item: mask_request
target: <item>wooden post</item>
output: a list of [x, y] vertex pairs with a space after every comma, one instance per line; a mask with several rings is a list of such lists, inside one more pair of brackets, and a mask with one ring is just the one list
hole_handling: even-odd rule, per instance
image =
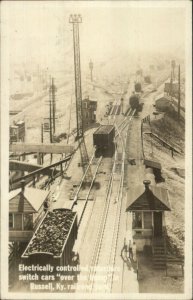
[[35, 187], [35, 176], [33, 176], [33, 187]]
[[63, 169], [62, 162], [60, 166], [61, 172], [61, 176], [63, 176]]

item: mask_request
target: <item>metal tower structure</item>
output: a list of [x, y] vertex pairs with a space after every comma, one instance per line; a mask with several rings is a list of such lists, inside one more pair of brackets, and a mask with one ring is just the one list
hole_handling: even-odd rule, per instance
[[75, 88], [76, 104], [76, 108], [77, 128], [77, 139], [78, 139], [83, 136], [84, 132], [83, 131], [82, 109], [82, 99], [81, 80], [81, 75], [80, 56], [79, 36], [79, 23], [82, 23], [82, 17], [79, 15], [73, 14], [75, 15], [70, 15], [69, 22], [70, 23], [72, 23], [73, 27], [73, 36], [74, 56], [74, 61], [75, 81]]
[[[70, 23], [72, 23], [73, 27], [73, 35], [74, 57], [74, 65], [75, 81], [75, 85], [76, 107], [77, 129], [77, 134], [76, 139], [78, 139], [81, 158], [81, 164], [83, 168], [83, 172], [85, 173], [89, 162], [89, 158], [84, 138], [83, 118], [82, 109], [82, 99], [81, 78], [80, 56], [79, 34], [79, 23], [82, 23], [82, 19], [81, 15], [79, 15], [73, 14], [75, 15], [70, 15], [69, 22]], [[84, 181], [86, 182], [90, 182], [92, 178], [91, 168], [89, 167]]]

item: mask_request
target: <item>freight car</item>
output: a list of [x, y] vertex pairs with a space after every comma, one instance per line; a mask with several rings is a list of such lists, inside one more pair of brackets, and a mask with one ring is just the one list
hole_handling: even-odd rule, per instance
[[93, 137], [93, 144], [96, 148], [95, 157], [101, 157], [99, 156], [108, 157], [112, 157], [114, 153], [115, 149], [114, 141], [115, 135], [115, 129], [114, 125], [100, 125], [100, 127], [94, 132]]
[[150, 84], [151, 84], [151, 77], [148, 75], [144, 77], [144, 79], [145, 83]]
[[142, 111], [143, 103], [141, 101], [140, 97], [140, 93], [133, 93], [133, 95], [129, 98], [129, 102], [130, 106], [134, 111], [135, 108], [136, 112]]
[[139, 99], [140, 101], [139, 96], [140, 95], [134, 94], [129, 98], [129, 103], [131, 108], [134, 109], [136, 109], [137, 110], [139, 106]]
[[100, 127], [94, 132], [93, 137], [93, 143], [96, 148], [108, 148], [113, 145], [115, 134], [115, 129], [114, 125], [100, 125]]
[[77, 222], [77, 213], [69, 209], [59, 208], [61, 209], [55, 209], [52, 211], [48, 211], [44, 218], [36, 230], [33, 236], [24, 252], [22, 256], [23, 263], [26, 265], [38, 265], [36, 264], [43, 265], [50, 264], [54, 266], [67, 265], [71, 263], [72, 258], [73, 254], [72, 250], [76, 239], [77, 239], [77, 233], [78, 229]]
[[139, 93], [143, 91], [142, 90], [141, 83], [137, 82], [136, 84], [135, 82], [135, 92]]

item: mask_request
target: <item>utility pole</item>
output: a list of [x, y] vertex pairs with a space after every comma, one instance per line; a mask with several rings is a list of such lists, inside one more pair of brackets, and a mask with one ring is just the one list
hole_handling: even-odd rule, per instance
[[41, 124], [41, 143], [43, 143], [43, 130], [44, 132], [43, 124]]
[[178, 77], [178, 86], [179, 90], [178, 91], [178, 121], [180, 121], [180, 103], [181, 97], [180, 93], [181, 95], [180, 86], [180, 66], [179, 64]]
[[176, 65], [175, 60], [173, 60], [171, 61], [172, 73], [172, 78], [174, 82], [175, 80], [175, 69]]
[[90, 59], [89, 65], [90, 71], [90, 75], [91, 83], [93, 80], [93, 72], [92, 74], [93, 70], [93, 63]]
[[51, 90], [52, 106], [52, 111], [53, 127], [53, 134], [55, 134], [56, 126], [55, 122], [56, 118], [55, 114], [56, 112], [56, 107], [55, 96], [56, 88], [54, 84], [54, 78], [52, 78], [51, 86]]
[[[50, 127], [49, 125], [50, 129], [49, 127], [50, 131], [50, 142], [51, 144], [53, 140], [52, 135], [52, 97], [51, 88], [50, 86], [49, 93], [49, 119]], [[51, 83], [51, 80], [50, 81]]]
[[70, 23], [72, 23], [73, 27], [73, 35], [74, 55], [74, 61], [75, 81], [75, 86], [76, 104], [76, 108], [77, 128], [77, 139], [83, 137], [83, 129], [82, 110], [82, 99], [81, 80], [81, 74], [80, 59], [80, 55], [79, 36], [79, 23], [82, 23], [82, 19], [81, 15], [79, 15], [73, 14], [75, 15], [70, 15], [69, 22]]
[[172, 73], [171, 71], [171, 76], [170, 85], [170, 89], [171, 103], [173, 99], [172, 97], [173, 89], [173, 84]]

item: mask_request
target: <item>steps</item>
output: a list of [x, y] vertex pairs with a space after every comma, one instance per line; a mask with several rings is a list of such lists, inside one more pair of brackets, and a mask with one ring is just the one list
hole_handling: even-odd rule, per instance
[[153, 268], [156, 269], [165, 269], [166, 267], [166, 256], [165, 252], [164, 239], [162, 238], [155, 238], [153, 241]]

